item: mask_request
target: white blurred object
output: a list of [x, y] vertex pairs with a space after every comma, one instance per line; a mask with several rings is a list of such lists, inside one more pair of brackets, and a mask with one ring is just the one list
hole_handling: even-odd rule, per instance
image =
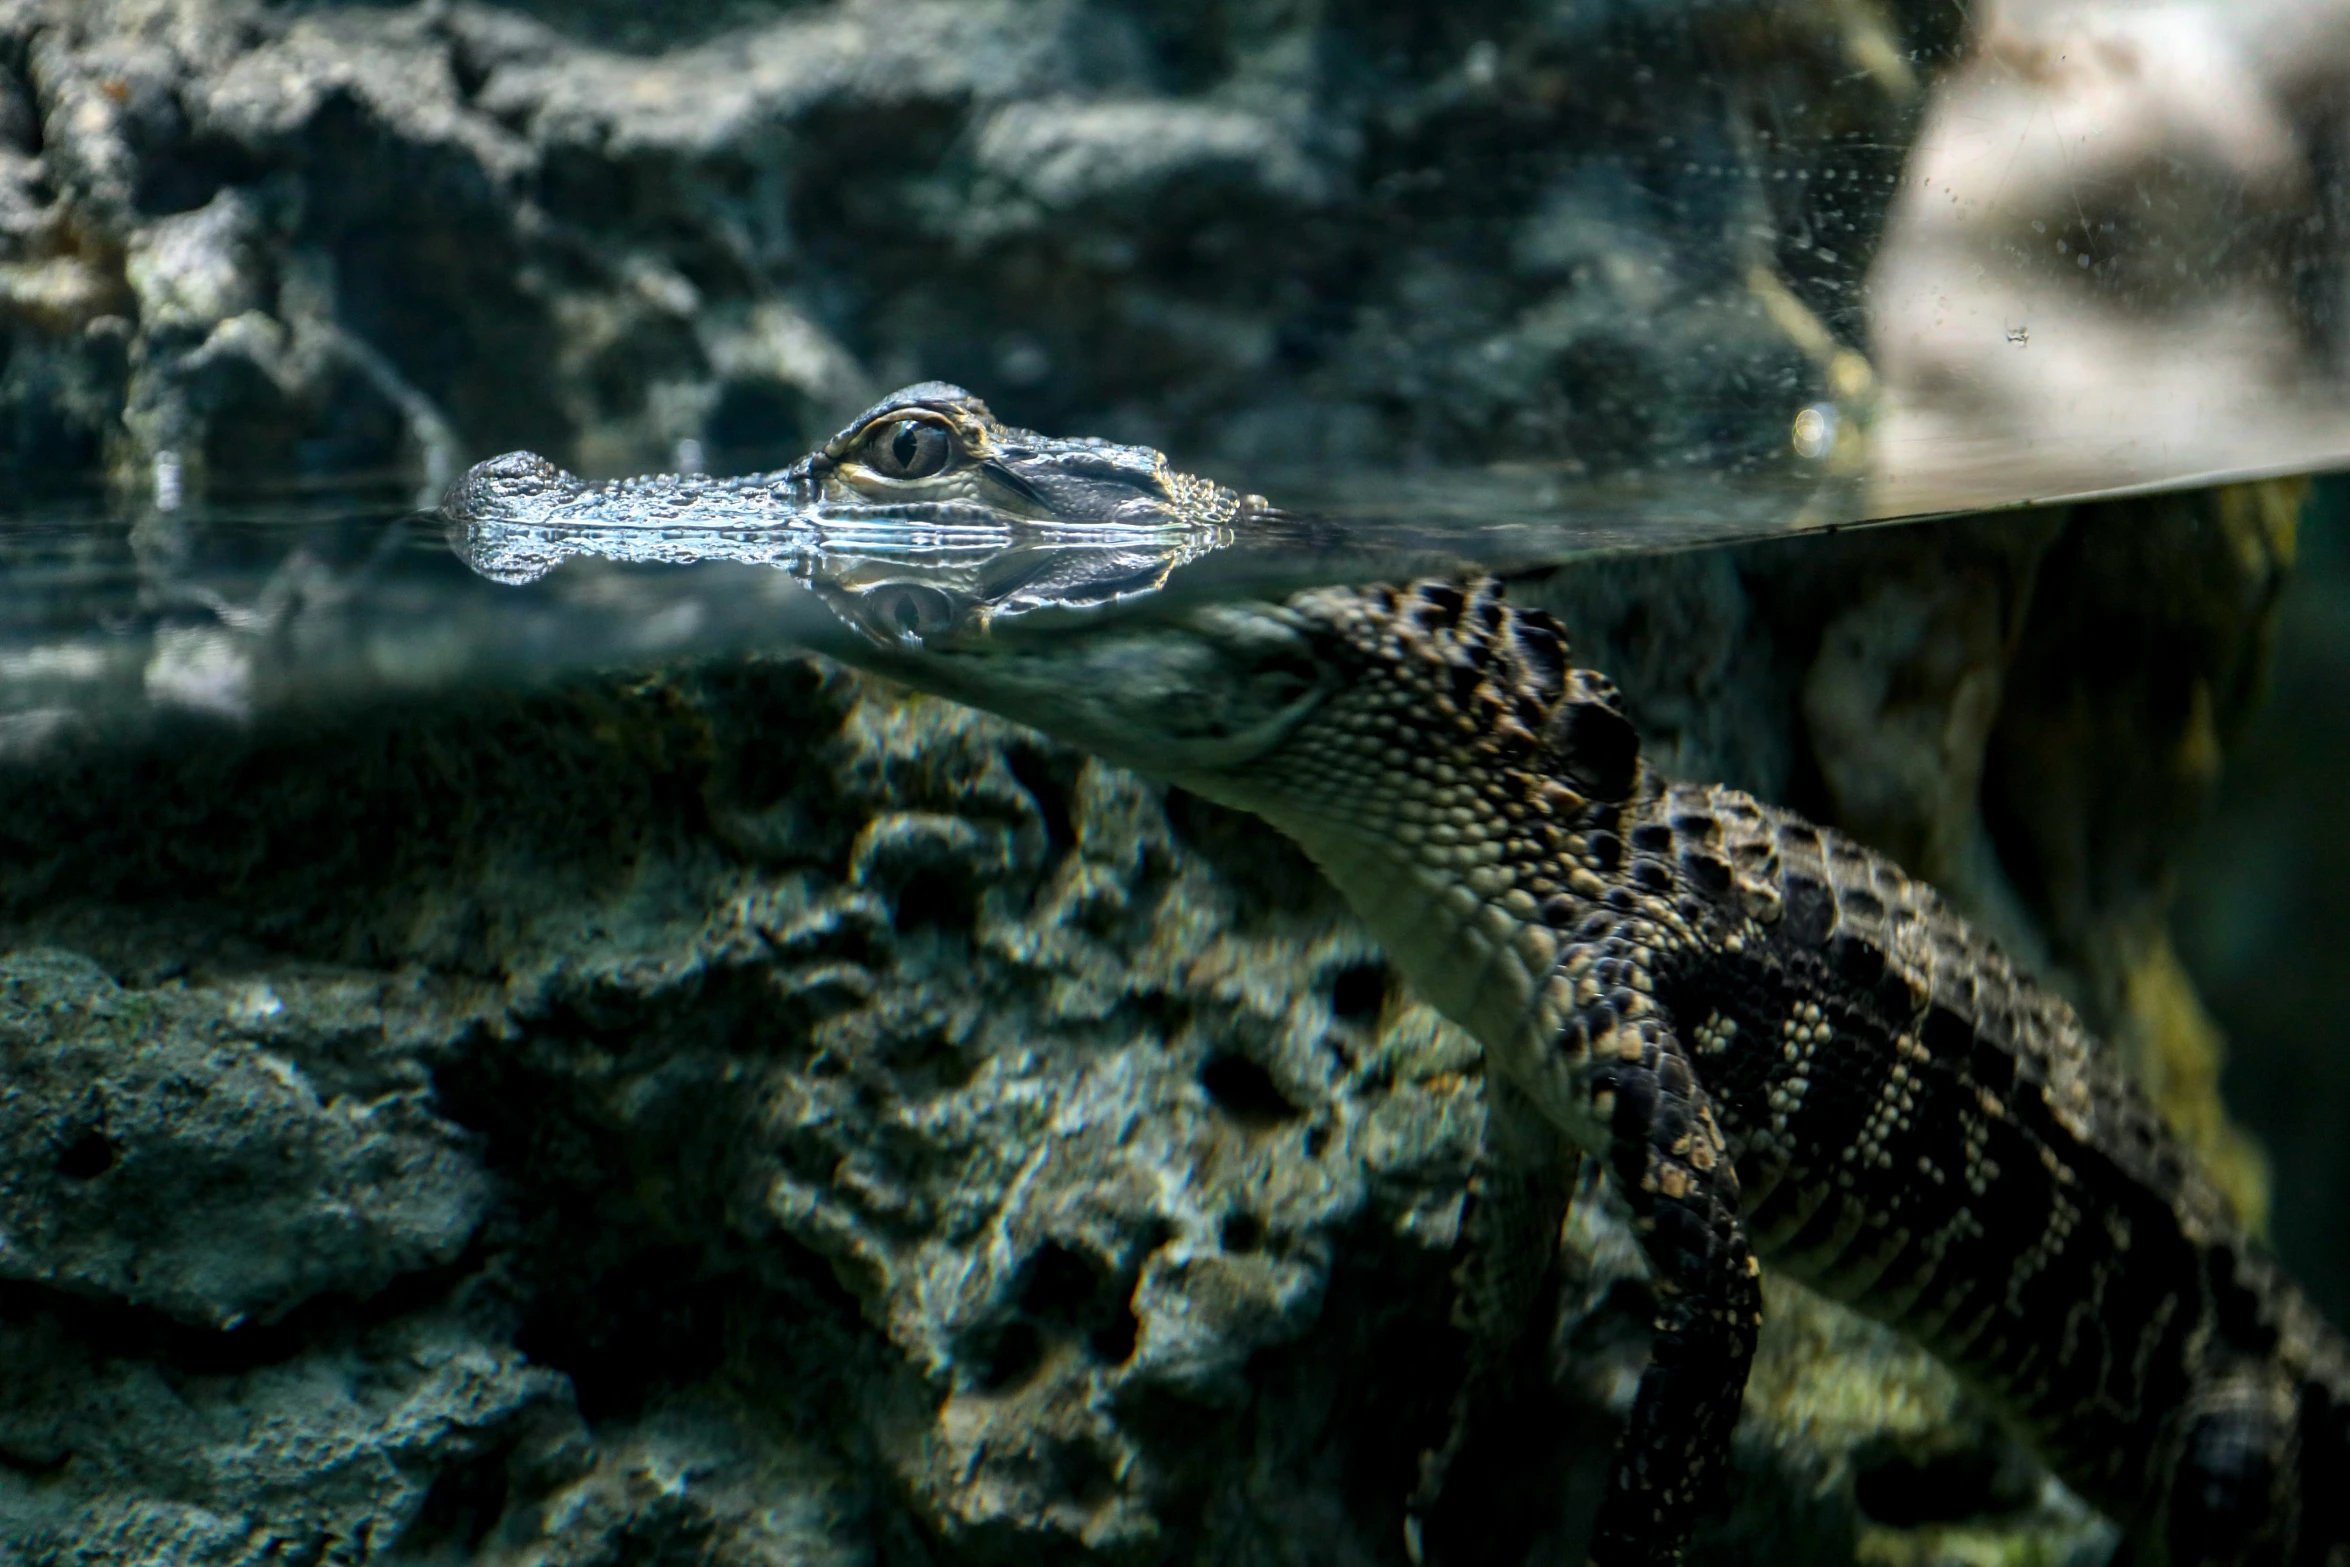
[[2346, 203], [2319, 169], [2347, 129], [2338, 99], [2350, 66], [2350, 0], [2215, 0], [2211, 3], [2008, 3], [1980, 11], [1965, 65], [1936, 87], [1870, 279], [1872, 348], [1887, 394], [1876, 436], [1873, 514], [1888, 515], [2338, 464], [2350, 458], [2350, 388], [2344, 385]]

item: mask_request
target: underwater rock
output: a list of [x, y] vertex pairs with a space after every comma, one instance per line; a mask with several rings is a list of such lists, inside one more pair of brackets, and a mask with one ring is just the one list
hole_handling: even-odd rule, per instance
[[324, 1292], [364, 1298], [399, 1276], [452, 1262], [490, 1204], [489, 1184], [454, 1127], [429, 1112], [429, 1084], [413, 1060], [366, 1062], [372, 996], [348, 992], [284, 1000], [268, 981], [129, 990], [72, 953], [28, 949], [0, 958], [0, 1051], [7, 1088], [1, 1100], [0, 1277], [165, 1313], [216, 1330], [274, 1320]]
[[295, 1559], [374, 1559], [395, 1539], [426, 1560], [475, 1538], [474, 1509], [505, 1494], [509, 1475], [563, 1474], [563, 1437], [577, 1428], [562, 1381], [455, 1315], [427, 1310], [373, 1323], [337, 1322], [299, 1336], [300, 1349], [265, 1332], [257, 1341], [176, 1329], [136, 1315], [12, 1299], [0, 1335], [12, 1393], [0, 1416], [0, 1535], [12, 1560], [246, 1566]]

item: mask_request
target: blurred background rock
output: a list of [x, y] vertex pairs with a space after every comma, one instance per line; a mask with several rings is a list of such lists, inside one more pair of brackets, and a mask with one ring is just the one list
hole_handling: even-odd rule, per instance
[[1798, 467], [1785, 433], [1797, 408], [1859, 394], [1860, 283], [1923, 101], [1921, 71], [1954, 45], [1963, 8], [1940, 0], [1887, 8], [1847, 1], [1319, 7], [1232, 0], [1174, 11], [1116, 0], [851, 0], [835, 5], [274, 5], [255, 0], [19, 0], [0, 15], [0, 292], [9, 352], [0, 380], [0, 449], [21, 484], [101, 468], [138, 491], [157, 452], [178, 452], [189, 493], [378, 466], [439, 474], [454, 457], [530, 446], [595, 475], [699, 461], [726, 470], [785, 462], [890, 386], [934, 376], [984, 389], [1008, 419], [1150, 443], [1242, 483], [1251, 469], [1520, 459], [1579, 472]]

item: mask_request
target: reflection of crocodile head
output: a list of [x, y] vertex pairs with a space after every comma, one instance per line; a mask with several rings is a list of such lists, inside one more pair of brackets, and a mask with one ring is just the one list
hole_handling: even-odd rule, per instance
[[858, 629], [889, 639], [918, 638], [972, 621], [1043, 607], [1085, 607], [1154, 591], [1174, 567], [1230, 542], [1232, 525], [1274, 514], [1264, 501], [1176, 471], [1153, 449], [1089, 439], [1054, 439], [1002, 424], [972, 393], [932, 381], [886, 397], [811, 455], [779, 472], [728, 479], [665, 475], [589, 485], [531, 453], [513, 453], [476, 465], [453, 486], [441, 505], [453, 546], [478, 572], [509, 583], [534, 580], [574, 553], [638, 562], [739, 561], [785, 567], [802, 576]]

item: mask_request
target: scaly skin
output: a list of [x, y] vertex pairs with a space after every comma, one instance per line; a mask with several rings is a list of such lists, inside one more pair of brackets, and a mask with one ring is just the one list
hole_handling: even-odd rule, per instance
[[1564, 639], [1546, 618], [1509, 610], [1489, 584], [1306, 594], [1290, 602], [1337, 673], [1324, 700], [1227, 788], [1304, 843], [1436, 1003], [1480, 1037], [1494, 1066], [1607, 1167], [1632, 1208], [1660, 1288], [1658, 1350], [1640, 1391], [1592, 1553], [1598, 1562], [1668, 1561], [1725, 1452], [1754, 1338], [1753, 1255], [1913, 1337], [1987, 1395], [2077, 1491], [2130, 1527], [2140, 1561], [2326, 1563], [2350, 1557], [2349, 1521], [2325, 1480], [2350, 1474], [2350, 1371], [2340, 1342], [2233, 1222], [2220, 1199], [2057, 998], [2025, 978], [1921, 885], [1857, 844], [1730, 790], [1655, 779], [1603, 678], [1565, 667]]
[[[1109, 621], [1081, 633], [845, 641], [835, 652], [909, 683], [1008, 715], [1267, 819], [1304, 845], [1423, 994], [1482, 1043], [1492, 1071], [1607, 1170], [1632, 1210], [1658, 1289], [1658, 1329], [1590, 1552], [1602, 1567], [1674, 1561], [1724, 1466], [1759, 1323], [1758, 1258], [1914, 1338], [2000, 1409], [2070, 1486], [2122, 1523], [2139, 1567], [2350, 1567], [2350, 1357], [2056, 996], [2025, 977], [1924, 887], [1858, 844], [1731, 790], [1656, 778], [1604, 677], [1570, 667], [1561, 629], [1485, 582], [1303, 592], [1282, 604], [1226, 604]], [[903, 403], [836, 439], [837, 462], [903, 432]]]

